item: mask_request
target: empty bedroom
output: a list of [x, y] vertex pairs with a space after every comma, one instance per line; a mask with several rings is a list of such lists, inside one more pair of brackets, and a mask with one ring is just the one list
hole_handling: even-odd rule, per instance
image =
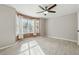
[[0, 4], [0, 55], [79, 55], [79, 4]]

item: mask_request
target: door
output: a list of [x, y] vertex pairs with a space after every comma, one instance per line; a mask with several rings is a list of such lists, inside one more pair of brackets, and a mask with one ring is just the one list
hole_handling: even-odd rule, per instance
[[79, 44], [79, 11], [77, 15], [78, 19], [78, 24], [77, 28], [78, 40], [78, 46]]

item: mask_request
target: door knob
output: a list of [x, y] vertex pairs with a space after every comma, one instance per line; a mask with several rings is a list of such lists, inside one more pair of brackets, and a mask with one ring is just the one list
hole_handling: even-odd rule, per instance
[[79, 30], [76, 31], [79, 32]]

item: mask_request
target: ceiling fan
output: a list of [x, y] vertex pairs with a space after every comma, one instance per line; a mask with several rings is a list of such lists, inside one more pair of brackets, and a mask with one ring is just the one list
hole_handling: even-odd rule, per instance
[[55, 4], [49, 7], [48, 6], [42, 7], [40, 4], [39, 7], [44, 11], [36, 12], [39, 13], [44, 13], [44, 15], [47, 15], [47, 13], [56, 13], [56, 11], [52, 11], [50, 10], [58, 5]]

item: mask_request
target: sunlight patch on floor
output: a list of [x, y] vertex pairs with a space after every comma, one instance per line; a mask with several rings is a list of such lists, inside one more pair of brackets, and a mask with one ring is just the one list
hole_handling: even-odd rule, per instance
[[18, 55], [46, 55], [44, 53], [38, 44], [35, 40], [31, 40], [33, 41], [29, 41], [23, 44], [22, 44], [20, 49], [21, 53]]

